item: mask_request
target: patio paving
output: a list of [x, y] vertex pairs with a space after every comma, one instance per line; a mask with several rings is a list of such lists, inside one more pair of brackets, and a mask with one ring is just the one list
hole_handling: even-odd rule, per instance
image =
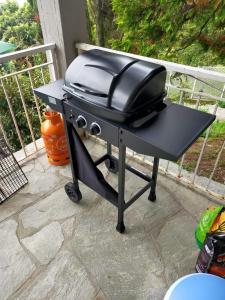
[[[116, 208], [81, 183], [80, 187], [83, 197], [79, 204], [72, 203], [67, 197], [64, 191], [64, 185], [71, 176], [70, 167], [52, 167], [48, 163], [44, 152], [37, 158], [27, 163], [23, 168], [29, 178], [29, 184], [12, 198], [1, 205], [0, 210], [0, 299], [30, 299], [101, 300], [105, 299], [126, 300], [139, 299], [162, 300], [169, 285], [181, 276], [193, 272], [198, 252], [195, 242], [194, 233], [196, 222], [203, 210], [214, 203], [208, 198], [188, 189], [165, 176], [159, 174], [157, 190], [157, 200], [154, 204], [147, 200], [147, 192], [125, 212], [126, 233], [121, 235], [115, 230], [117, 215]], [[127, 171], [126, 176], [126, 195], [127, 199], [145, 184], [142, 180]], [[93, 156], [99, 156], [104, 152], [104, 147], [92, 140], [87, 140], [86, 143]], [[108, 172], [103, 163], [100, 167], [110, 184], [117, 187], [117, 176]], [[134, 161], [129, 162], [147, 172], [151, 171]]]

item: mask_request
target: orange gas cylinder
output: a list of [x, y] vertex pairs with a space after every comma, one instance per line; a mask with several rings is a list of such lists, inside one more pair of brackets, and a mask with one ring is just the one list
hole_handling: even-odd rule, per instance
[[44, 141], [45, 146], [48, 157], [48, 160], [50, 164], [58, 166], [60, 165], [64, 165], [69, 163], [69, 157], [67, 143], [66, 139], [64, 126], [63, 121], [61, 116], [58, 112], [52, 111], [46, 111], [44, 115], [46, 119], [41, 125], [41, 134]]

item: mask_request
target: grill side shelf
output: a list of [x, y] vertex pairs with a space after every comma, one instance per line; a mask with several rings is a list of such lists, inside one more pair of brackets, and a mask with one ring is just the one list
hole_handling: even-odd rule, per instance
[[167, 106], [160, 114], [144, 126], [137, 128], [124, 127], [124, 142], [126, 146], [139, 153], [151, 156], [155, 156], [161, 158], [173, 161], [177, 161], [184, 153], [195, 141], [199, 137], [203, 131], [209, 127], [211, 123], [215, 120], [215, 116], [210, 114], [172, 103]]
[[62, 113], [63, 111], [62, 103], [65, 99], [65, 95], [66, 93], [62, 88], [64, 84], [64, 80], [62, 79], [60, 79], [52, 83], [44, 85], [38, 88], [36, 88], [34, 89], [34, 93], [45, 102], [45, 104], [50, 106], [53, 109], [57, 111]]

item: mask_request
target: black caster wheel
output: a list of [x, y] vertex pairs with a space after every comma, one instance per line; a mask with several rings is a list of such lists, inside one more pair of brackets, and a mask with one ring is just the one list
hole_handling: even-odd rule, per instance
[[76, 203], [80, 202], [81, 198], [82, 200], [82, 195], [79, 189], [80, 188], [76, 189], [74, 183], [70, 182], [65, 185], [65, 191], [68, 196], [70, 200]]
[[149, 201], [154, 202], [156, 201], [156, 193], [154, 192], [150, 192], [148, 199]]
[[108, 170], [113, 173], [117, 173], [118, 171], [118, 163], [117, 159], [113, 158], [109, 158], [105, 160], [105, 164]]
[[122, 223], [118, 223], [116, 229], [120, 234], [121, 232], [121, 234], [125, 232], [125, 226], [123, 222]]

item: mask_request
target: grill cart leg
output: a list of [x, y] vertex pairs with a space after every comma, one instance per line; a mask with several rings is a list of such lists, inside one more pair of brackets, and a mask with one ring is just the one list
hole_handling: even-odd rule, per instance
[[113, 173], [117, 173], [119, 168], [118, 163], [118, 159], [116, 159], [116, 158], [112, 156], [112, 153], [111, 144], [107, 142], [107, 153], [108, 157], [105, 161], [105, 164], [108, 170]]
[[70, 182], [65, 185], [65, 191], [71, 201], [77, 203], [81, 200], [82, 196], [81, 191], [80, 193], [78, 180], [75, 172], [74, 166], [76, 163], [74, 155], [73, 142], [72, 130], [75, 130], [72, 124], [68, 122], [64, 119], [65, 130], [66, 132], [67, 142], [69, 150], [70, 157], [71, 163], [71, 167], [73, 182]]
[[112, 154], [112, 148], [110, 143], [108, 141], [107, 144], [107, 153], [110, 157]]
[[125, 168], [126, 150], [126, 146], [124, 146], [120, 141], [119, 148], [119, 164], [118, 183], [118, 221], [116, 229], [118, 232], [122, 233], [125, 231], [125, 227], [123, 219], [124, 217], [125, 203], [124, 199], [125, 189]]
[[159, 163], [159, 159], [160, 158], [154, 157], [153, 169], [152, 176], [152, 183], [150, 193], [148, 199], [149, 200], [153, 202], [156, 201], [156, 187], [157, 181], [158, 169]]

